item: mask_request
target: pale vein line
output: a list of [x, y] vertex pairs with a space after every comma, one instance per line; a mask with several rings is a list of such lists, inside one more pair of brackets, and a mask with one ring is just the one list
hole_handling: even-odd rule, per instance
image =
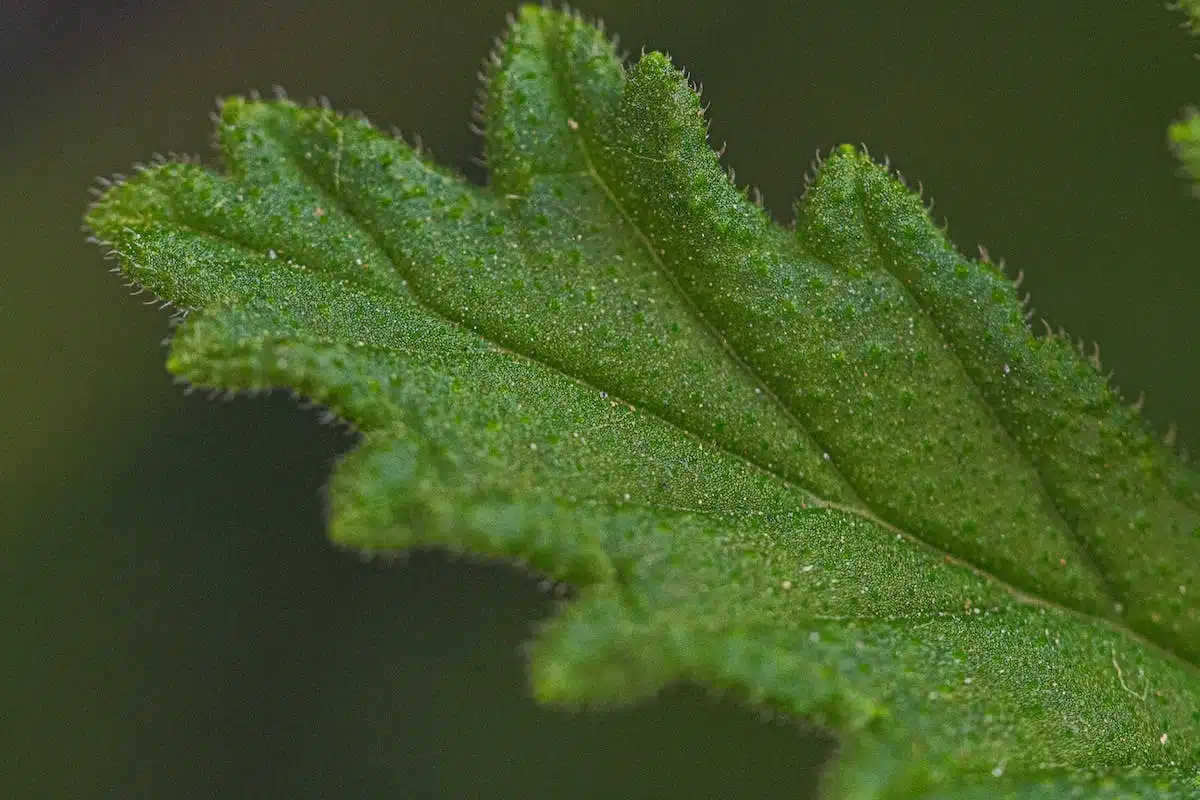
[[[586, 166], [586, 173], [600, 189], [638, 240], [651, 261], [668, 280], [693, 317], [730, 360], [739, 368], [800, 433], [823, 452], [828, 453], [828, 447], [818, 440], [761, 376], [730, 344], [718, 328], [711, 322], [692, 296], [682, 285], [674, 271], [662, 260], [648, 237], [596, 169], [583, 135], [575, 135], [575, 139]], [[860, 515], [873, 515], [868, 503], [863, 499], [852, 482], [830, 456], [827, 462], [861, 506]], [[552, 68], [553, 83], [560, 100], [567, 106], [566, 96], [560, 77], [563, 70]], [[554, 39], [543, 32], [548, 51], [554, 52], [549, 43]]]

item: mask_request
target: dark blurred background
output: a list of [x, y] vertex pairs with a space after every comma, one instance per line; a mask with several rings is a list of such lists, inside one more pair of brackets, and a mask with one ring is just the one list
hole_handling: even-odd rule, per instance
[[[538, 709], [528, 698], [520, 646], [555, 601], [534, 579], [511, 570], [422, 554], [390, 567], [359, 563], [324, 540], [321, 487], [332, 463], [354, 440], [284, 397], [212, 402], [174, 387], [162, 366], [167, 316], [134, 300], [78, 230], [92, 180], [168, 150], [211, 157], [209, 113], [217, 96], [282, 85], [297, 97], [317, 96], [421, 136], [441, 160], [483, 180], [470, 161], [482, 144], [466, 129], [479, 65], [513, 0], [333, 3], [328, 0], [92, 1], [0, 0], [0, 578], [0, 795], [16, 797], [805, 797], [828, 745], [796, 724], [771, 724], [725, 701], [685, 688], [632, 710], [580, 715]], [[1165, 143], [1165, 125], [1200, 94], [1200, 72], [1179, 19], [1152, 0], [1047, 3], [1043, 0], [742, 2], [593, 0], [583, 10], [604, 19], [634, 54], [644, 45], [669, 51], [706, 87], [717, 144], [726, 139], [739, 180], [759, 185], [782, 220], [816, 149], [860, 141], [926, 187], [959, 247], [971, 253], [979, 243], [1024, 273], [1039, 315], [1102, 347], [1103, 358], [1129, 396], [1147, 393], [1146, 415], [1163, 431], [1174, 420], [1193, 452], [1200, 443], [1196, 346], [1200, 338], [1200, 204], [1177, 177]]]

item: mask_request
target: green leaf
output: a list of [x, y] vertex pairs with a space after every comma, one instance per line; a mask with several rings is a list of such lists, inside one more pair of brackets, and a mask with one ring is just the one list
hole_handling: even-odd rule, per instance
[[828, 797], [1195, 797], [1200, 748], [1200, 482], [1115, 394], [1104, 374], [1061, 335], [1033, 336], [1012, 282], [993, 264], [958, 255], [913, 193], [863, 153], [841, 146], [819, 165], [787, 231], [731, 183], [707, 141], [704, 107], [684, 76], [657, 52], [625, 70], [604, 34], [573, 15], [525, 7], [490, 63], [483, 110], [491, 185], [478, 189], [362, 120], [284, 101], [226, 100], [218, 124], [224, 174], [190, 162], [157, 163], [105, 193], [87, 219], [131, 279], [188, 312], [172, 340], [169, 369], [194, 384], [246, 392], [288, 386], [356, 425], [363, 441], [333, 475], [331, 533], [340, 544], [377, 553], [430, 544], [515, 559], [579, 589], [535, 639], [530, 668], [535, 695], [549, 703], [587, 706], [631, 702], [676, 681], [696, 682], [835, 731], [843, 744], [827, 783]]
[[[1183, 119], [1177, 121], [1168, 128], [1168, 139], [1183, 169], [1185, 175], [1195, 184], [1194, 191], [1200, 195], [1200, 113], [1195, 109], [1188, 109]], [[1175, 0], [1171, 5], [1186, 16], [1185, 27], [1194, 35], [1200, 35], [1200, 0]]]
[[1182, 166], [1187, 177], [1195, 184], [1200, 184], [1200, 114], [1193, 110], [1189, 110], [1183, 119], [1177, 121], [1169, 127], [1169, 140]]

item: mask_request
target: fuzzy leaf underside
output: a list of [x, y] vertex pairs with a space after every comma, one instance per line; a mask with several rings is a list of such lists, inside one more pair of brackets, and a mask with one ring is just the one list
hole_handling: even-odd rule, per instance
[[333, 475], [331, 533], [338, 543], [377, 553], [431, 544], [520, 560], [580, 590], [533, 642], [531, 672], [535, 695], [549, 703], [601, 705], [640, 699], [675, 681], [697, 682], [836, 731], [843, 744], [826, 788], [830, 797], [1193, 797], [1200, 755], [1200, 496], [1197, 479], [1115, 394], [1102, 373], [1061, 336], [1033, 337], [1011, 283], [996, 266], [959, 256], [914, 194], [865, 155], [843, 146], [820, 164], [785, 231], [731, 183], [708, 144], [700, 98], [665, 56], [650, 52], [626, 70], [601, 31], [570, 14], [525, 7], [489, 65], [483, 109], [491, 184], [480, 190], [362, 120], [283, 101], [226, 100], [218, 124], [225, 173], [187, 162], [157, 163], [106, 192], [87, 217], [130, 278], [189, 312], [174, 335], [168, 367], [194, 384], [242, 391], [286, 386], [325, 405], [359, 429], [363, 440]]

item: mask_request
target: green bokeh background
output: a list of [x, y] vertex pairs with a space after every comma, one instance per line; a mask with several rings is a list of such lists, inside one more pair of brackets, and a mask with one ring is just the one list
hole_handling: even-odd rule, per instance
[[[332, 463], [354, 440], [285, 396], [215, 402], [179, 391], [161, 368], [168, 316], [133, 299], [77, 229], [91, 180], [168, 150], [211, 157], [209, 114], [216, 96], [281, 84], [295, 97], [317, 96], [421, 136], [439, 159], [482, 181], [479, 140], [466, 129], [480, 63], [513, 6], [507, 1], [365, 2], [226, 0], [133, 17], [46, 76], [0, 120], [0, 670], [0, 792], [15, 797], [807, 797], [829, 742], [793, 722], [771, 722], [686, 686], [636, 709], [580, 715], [538, 709], [527, 697], [520, 645], [557, 602], [535, 577], [508, 568], [421, 554], [392, 565], [362, 564], [324, 540], [322, 484]], [[1025, 277], [1039, 315], [1102, 347], [1103, 360], [1130, 397], [1147, 393], [1146, 415], [1161, 429], [1177, 420], [1183, 444], [1200, 450], [1200, 386], [1194, 349], [1200, 341], [1200, 202], [1189, 196], [1165, 147], [1165, 125], [1200, 94], [1199, 45], [1158, 2], [764, 2], [593, 0], [583, 11], [603, 18], [635, 55], [642, 45], [667, 50], [706, 88], [715, 138], [741, 181], [761, 186], [775, 214], [785, 220], [814, 152], [844, 141], [861, 142], [924, 186], [966, 252], [981, 243]]]

